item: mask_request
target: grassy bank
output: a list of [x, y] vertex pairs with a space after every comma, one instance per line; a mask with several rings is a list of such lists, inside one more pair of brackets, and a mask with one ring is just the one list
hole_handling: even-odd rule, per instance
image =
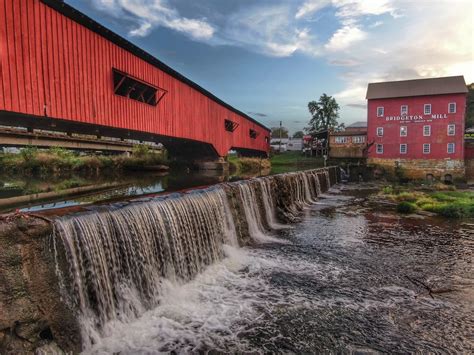
[[0, 154], [0, 164], [3, 173], [15, 175], [66, 175], [72, 173], [105, 173], [117, 172], [125, 170], [138, 170], [160, 165], [167, 165], [166, 153], [152, 151], [145, 145], [135, 146], [133, 153], [129, 156], [124, 154], [118, 155], [81, 155], [72, 151], [59, 148], [53, 148], [44, 150], [40, 150], [34, 147], [23, 148], [19, 154], [8, 153]]
[[389, 186], [385, 187], [381, 193], [385, 198], [397, 203], [397, 211], [401, 213], [412, 213], [421, 210], [435, 213], [448, 218], [474, 218], [474, 192], [470, 191], [456, 191], [454, 188], [443, 185], [438, 185], [426, 191], [421, 191], [408, 188]]
[[324, 166], [324, 162], [323, 158], [319, 157], [308, 157], [304, 156], [301, 152], [297, 151], [288, 151], [280, 154], [276, 154], [272, 156], [270, 160], [272, 168], [272, 173], [278, 173], [295, 170], [299, 170], [305, 168], [315, 168]]
[[266, 171], [269, 171], [271, 167], [270, 159], [254, 158], [239, 157], [236, 155], [228, 155], [228, 161], [231, 166], [231, 171], [236, 174], [246, 174], [250, 173], [259, 174]]

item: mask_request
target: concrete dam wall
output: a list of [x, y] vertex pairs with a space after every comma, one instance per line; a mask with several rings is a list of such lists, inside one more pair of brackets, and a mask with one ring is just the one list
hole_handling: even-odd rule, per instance
[[225, 258], [227, 245], [237, 248], [269, 242], [274, 243], [282, 242], [272, 231], [298, 221], [302, 210], [316, 201], [319, 196], [337, 182], [337, 168], [331, 167], [259, 178], [215, 185], [205, 189], [103, 206], [96, 206], [90, 211], [59, 217], [51, 221], [34, 217], [12, 217], [0, 222], [0, 349], [0, 353], [37, 352], [88, 352], [116, 321], [131, 321], [159, 304], [162, 287], [164, 282], [185, 283], [191, 280], [208, 266]]

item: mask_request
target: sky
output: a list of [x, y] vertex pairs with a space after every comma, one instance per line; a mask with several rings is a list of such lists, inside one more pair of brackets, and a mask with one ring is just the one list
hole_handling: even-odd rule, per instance
[[340, 106], [340, 122], [347, 124], [367, 119], [365, 93], [369, 82], [458, 75], [464, 75], [467, 83], [474, 82], [474, 1], [470, 0], [65, 0], [71, 5], [140, 47], [208, 90], [221, 99], [270, 127], [278, 126], [280, 120], [292, 132], [303, 129], [310, 118], [307, 108], [308, 101], [316, 100], [324, 93], [335, 97]]

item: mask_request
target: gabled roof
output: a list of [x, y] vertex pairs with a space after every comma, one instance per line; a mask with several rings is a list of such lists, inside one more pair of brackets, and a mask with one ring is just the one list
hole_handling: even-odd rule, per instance
[[116, 45], [138, 57], [180, 81], [188, 85], [219, 104], [270, 132], [271, 130], [267, 127], [253, 118], [223, 101], [207, 90], [170, 67], [147, 52], [138, 47], [119, 35], [105, 27], [83, 13], [68, 4], [64, 3], [64, 0], [40, 0], [46, 5], [72, 20], [94, 32], [110, 41]]
[[452, 77], [447, 77], [398, 81], [373, 83], [369, 83], [367, 92], [366, 99], [372, 99], [391, 98], [417, 96], [449, 94], [468, 93], [468, 90], [463, 76], [450, 76]]
[[367, 128], [367, 121], [358, 121], [356, 122], [351, 124], [346, 127], [346, 129], [349, 128]]

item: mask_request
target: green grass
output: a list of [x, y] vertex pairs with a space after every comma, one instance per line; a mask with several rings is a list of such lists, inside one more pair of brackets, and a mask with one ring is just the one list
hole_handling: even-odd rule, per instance
[[284, 152], [280, 154], [276, 154], [272, 156], [270, 160], [272, 165], [272, 166], [279, 165], [312, 165], [323, 166], [324, 162], [322, 158], [308, 157], [304, 156], [301, 152], [297, 151], [290, 151], [288, 152]]
[[385, 197], [393, 201], [398, 202], [397, 211], [401, 213], [411, 213], [417, 210], [422, 210], [432, 212], [448, 218], [474, 218], [474, 192], [470, 191], [432, 191], [428, 192], [420, 191], [416, 191], [391, 187], [385, 187], [381, 192]]
[[236, 174], [247, 173], [260, 173], [264, 171], [269, 171], [271, 167], [269, 159], [251, 158], [243, 157], [239, 157], [236, 155], [229, 155], [227, 160], [231, 166], [231, 170]]
[[166, 152], [158, 152], [150, 151], [147, 146], [143, 145], [135, 147], [131, 156], [122, 155], [97, 155], [93, 154], [84, 156], [72, 151], [59, 148], [55, 148], [40, 150], [34, 147], [23, 148], [19, 154], [5, 153], [7, 154], [0, 154], [0, 164], [3, 173], [23, 175], [58, 175], [75, 172], [93, 173], [104, 172], [110, 172], [131, 169], [138, 170], [150, 166], [167, 164]]

